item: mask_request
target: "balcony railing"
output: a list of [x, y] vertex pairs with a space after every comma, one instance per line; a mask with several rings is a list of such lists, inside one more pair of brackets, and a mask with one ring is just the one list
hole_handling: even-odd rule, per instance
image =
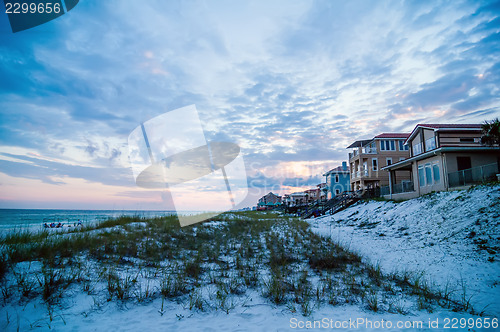
[[377, 149], [372, 147], [366, 147], [364, 148], [363, 148], [362, 152], [365, 154], [377, 154]]
[[360, 171], [354, 172], [352, 173], [352, 177], [355, 178], [367, 177], [369, 176], [369, 172], [368, 169], [361, 169]]
[[[412, 182], [406, 182], [406, 181], [398, 184], [394, 184], [392, 190], [392, 194], [396, 194], [410, 192], [414, 192], [414, 183]], [[389, 195], [390, 193], [390, 188], [389, 186], [385, 186], [380, 188], [381, 195]]]
[[448, 173], [448, 179], [449, 187], [453, 187], [464, 186], [479, 183], [491, 181], [496, 179], [496, 175], [499, 171], [497, 163], [494, 163], [481, 166], [463, 170], [456, 172]]

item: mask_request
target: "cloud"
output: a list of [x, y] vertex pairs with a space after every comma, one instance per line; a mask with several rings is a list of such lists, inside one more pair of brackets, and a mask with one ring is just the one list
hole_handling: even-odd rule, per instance
[[[273, 1], [250, 3], [192, 1], [188, 2], [151, 1], [139, 2], [113, 0], [102, 2], [83, 2], [69, 14], [40, 27], [17, 34], [8, 33], [8, 27], [0, 26], [0, 55], [0, 150], [19, 149], [9, 160], [2, 160], [1, 171], [9, 175], [63, 185], [65, 177], [118, 186], [133, 186], [133, 179], [127, 170], [127, 135], [142, 122], [170, 110], [196, 103], [208, 140], [238, 142], [248, 164], [258, 163], [263, 167], [279, 167], [285, 162], [338, 163], [347, 158], [345, 147], [356, 140], [372, 137], [384, 131], [409, 131], [419, 122], [480, 122], [499, 115], [500, 46], [498, 24], [500, 17], [498, 2], [391, 2]], [[43, 157], [26, 159], [26, 151], [34, 151]], [[308, 184], [320, 179], [312, 175], [299, 182]], [[301, 177], [290, 175], [291, 184]], [[283, 181], [273, 181], [272, 185], [281, 186]]]
[[75, 178], [106, 185], [132, 187], [134, 187], [134, 183], [131, 177], [131, 170], [124, 168], [116, 168], [102, 167], [102, 168], [73, 165], [60, 162], [26, 156], [7, 153], [0, 153], [1, 156], [17, 159], [19, 161], [5, 160], [0, 160], [0, 168], [1, 172], [10, 176], [19, 178], [38, 179], [45, 183], [52, 184], [64, 184], [64, 181], [57, 181], [53, 179]]

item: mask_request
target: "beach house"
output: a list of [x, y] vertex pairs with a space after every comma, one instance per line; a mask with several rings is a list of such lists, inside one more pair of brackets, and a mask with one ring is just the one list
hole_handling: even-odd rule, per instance
[[[352, 191], [371, 189], [376, 189], [389, 184], [389, 173], [381, 170], [381, 168], [396, 163], [409, 157], [409, 148], [404, 144], [410, 134], [408, 133], [383, 133], [373, 138], [365, 140], [357, 140], [346, 148], [353, 150], [349, 154], [350, 186]], [[410, 174], [407, 172], [398, 172], [398, 179], [410, 181]]]
[[351, 186], [350, 185], [350, 173], [348, 165], [347, 167], [347, 162], [343, 161], [341, 166], [332, 169], [323, 174], [326, 178], [326, 198], [329, 199], [343, 192], [350, 191]]
[[[481, 124], [418, 124], [407, 138], [405, 145], [409, 148], [410, 156], [406, 159], [386, 166], [382, 169], [387, 172], [390, 181], [388, 186], [381, 191], [385, 198], [400, 199], [406, 199], [432, 192], [467, 187], [473, 184], [495, 179], [496, 175], [499, 171], [500, 157], [500, 147], [485, 146], [481, 144]], [[411, 183], [403, 183], [409, 175]], [[407, 177], [401, 177], [397, 174], [407, 173]]]
[[265, 195], [258, 200], [257, 208], [258, 210], [262, 210], [273, 209], [273, 208], [281, 205], [282, 201], [282, 197], [271, 192], [269, 192], [269, 193]]

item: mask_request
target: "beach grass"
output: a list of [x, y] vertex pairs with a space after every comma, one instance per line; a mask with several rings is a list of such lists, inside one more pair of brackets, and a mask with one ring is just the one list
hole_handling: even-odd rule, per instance
[[[158, 298], [184, 303], [187, 308], [200, 311], [215, 310], [230, 311], [250, 293], [259, 294], [270, 303], [299, 311], [306, 316], [322, 305], [337, 305], [358, 303], [373, 311], [403, 310], [392, 301], [390, 296], [401, 292], [413, 297], [419, 309], [432, 310], [433, 306], [442, 304], [459, 308], [460, 304], [449, 299], [449, 292], [435, 291], [421, 278], [408, 274], [383, 275], [379, 266], [365, 263], [359, 255], [344, 248], [327, 237], [320, 236], [311, 231], [309, 224], [303, 220], [273, 212], [248, 211], [224, 213], [205, 222], [181, 228], [175, 215], [158, 218], [123, 217], [68, 231], [17, 231], [1, 238], [0, 242], [2, 293], [9, 294], [9, 301], [26, 301], [39, 296], [49, 305], [58, 305], [72, 287], [77, 287], [97, 301], [137, 302], [142, 303]], [[462, 303], [462, 310], [472, 309]]]

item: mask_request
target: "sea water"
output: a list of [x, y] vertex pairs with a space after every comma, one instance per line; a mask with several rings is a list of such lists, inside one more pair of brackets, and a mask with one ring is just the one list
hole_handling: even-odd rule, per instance
[[67, 226], [74, 225], [80, 221], [84, 224], [94, 223], [122, 216], [137, 216], [147, 218], [160, 217], [172, 215], [176, 215], [176, 211], [157, 211], [107, 210], [60, 210], [38, 209], [0, 209], [0, 232], [20, 228], [36, 228], [43, 227], [44, 223], [50, 224], [53, 223], [57, 224], [61, 223], [63, 227]]

